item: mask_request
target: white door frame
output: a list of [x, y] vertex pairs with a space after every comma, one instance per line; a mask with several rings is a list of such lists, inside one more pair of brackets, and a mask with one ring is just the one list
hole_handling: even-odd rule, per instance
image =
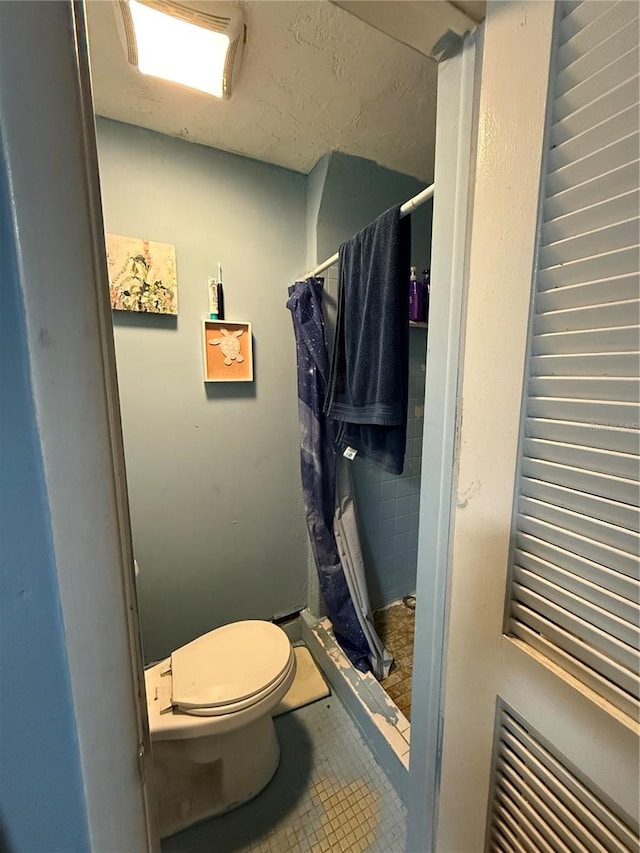
[[460, 415], [458, 392], [463, 355], [466, 295], [467, 227], [474, 169], [476, 117], [481, 56], [481, 30], [465, 38], [462, 52], [438, 65], [438, 99], [436, 138], [434, 211], [432, 241], [430, 320], [427, 353], [419, 537], [417, 567], [417, 597], [419, 604], [416, 610], [407, 841], [407, 851], [425, 853], [435, 850], [435, 842], [442, 729], [442, 692], [445, 666], [452, 507], [455, 499], [458, 422]]
[[146, 795], [145, 769], [150, 753], [113, 340], [83, 4], [68, 2], [29, 3], [0, 3], [0, 140], [8, 177], [20, 283], [24, 302], [33, 394], [45, 474], [91, 847], [94, 851], [142, 851], [159, 849], [152, 802]]

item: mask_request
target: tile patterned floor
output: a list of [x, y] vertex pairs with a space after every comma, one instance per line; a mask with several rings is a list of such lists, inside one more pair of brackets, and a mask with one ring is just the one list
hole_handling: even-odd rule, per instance
[[374, 624], [384, 644], [394, 657], [394, 664], [387, 678], [380, 681], [381, 685], [405, 716], [410, 720], [411, 716], [411, 686], [413, 667], [414, 632], [415, 626], [415, 611], [401, 603], [378, 611], [374, 615]]
[[282, 853], [403, 853], [406, 821], [405, 809], [341, 704], [333, 696], [275, 719], [281, 747], [281, 762], [273, 780], [255, 800], [228, 814], [192, 827], [162, 843], [162, 853]]

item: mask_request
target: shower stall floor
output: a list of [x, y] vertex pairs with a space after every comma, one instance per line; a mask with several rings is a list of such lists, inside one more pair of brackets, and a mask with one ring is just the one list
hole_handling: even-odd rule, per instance
[[395, 660], [388, 676], [379, 683], [404, 715], [410, 720], [411, 716], [411, 698], [415, 619], [415, 611], [401, 602], [374, 612], [374, 624], [382, 641]]

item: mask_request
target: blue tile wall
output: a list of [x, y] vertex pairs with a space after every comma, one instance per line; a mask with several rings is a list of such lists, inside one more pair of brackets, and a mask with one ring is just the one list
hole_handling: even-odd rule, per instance
[[[372, 607], [376, 609], [415, 591], [416, 579], [419, 506], [426, 365], [426, 329], [413, 327], [410, 331], [408, 426], [404, 472], [398, 476], [384, 472], [370, 462], [357, 457], [353, 463], [354, 486], [360, 534]], [[334, 294], [337, 290], [337, 267], [332, 267], [327, 276], [328, 291]]]

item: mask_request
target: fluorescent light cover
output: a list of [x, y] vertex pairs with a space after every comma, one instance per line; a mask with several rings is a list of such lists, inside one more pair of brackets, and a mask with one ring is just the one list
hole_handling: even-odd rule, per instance
[[134, 0], [130, 0], [129, 5], [135, 29], [138, 55], [138, 68], [142, 73], [172, 81], [219, 97], [223, 96], [223, 73], [229, 42], [228, 36], [173, 17]]

